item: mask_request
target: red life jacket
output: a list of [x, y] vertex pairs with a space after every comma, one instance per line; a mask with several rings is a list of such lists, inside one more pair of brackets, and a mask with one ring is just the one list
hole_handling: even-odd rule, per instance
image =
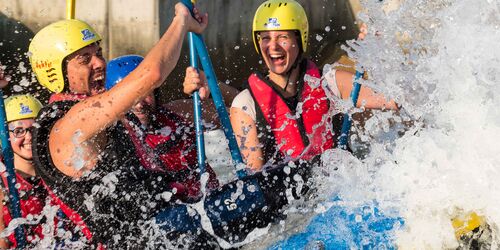
[[[125, 122], [122, 122], [123, 126], [129, 131], [129, 135], [136, 149], [136, 153], [143, 166], [154, 171], [166, 171], [175, 176], [177, 181], [170, 184], [177, 189], [176, 196], [181, 199], [186, 198], [191, 198], [196, 199], [201, 197], [201, 184], [199, 180], [195, 135], [195, 131], [183, 118], [168, 110], [164, 109], [160, 109], [154, 116], [152, 123], [155, 131], [148, 132], [141, 128], [136, 117], [129, 115]], [[209, 174], [209, 178], [207, 188], [214, 189], [219, 186], [215, 173], [211, 167], [207, 165], [206, 170]]]
[[[332, 119], [328, 112], [330, 107], [333, 103], [329, 101], [322, 87], [317, 84], [306, 82], [301, 82], [298, 87], [299, 94], [298, 98], [299, 104], [292, 110], [287, 104], [284, 97], [273, 88], [273, 83], [268, 82], [260, 78], [259, 75], [254, 73], [248, 78], [249, 89], [256, 103], [256, 108], [260, 109], [264, 118], [266, 125], [268, 125], [275, 139], [276, 148], [283, 156], [292, 158], [292, 160], [299, 159], [309, 160], [325, 151], [334, 147], [334, 142], [332, 132]], [[320, 78], [321, 76], [317, 67], [312, 61], [307, 61], [305, 73], [316, 78]]]
[[[16, 179], [19, 193], [21, 214], [22, 218], [26, 218], [28, 215], [37, 216], [41, 214], [46, 201], [47, 192], [43, 189], [41, 178], [34, 178], [34, 183], [31, 183], [27, 180], [23, 178], [20, 174], [16, 173]], [[29, 243], [34, 241], [38, 241], [44, 238], [42, 231], [42, 223], [31, 225], [26, 224], [25, 227], [26, 232], [25, 233], [27, 242]], [[8, 201], [4, 201], [3, 212], [3, 217], [6, 228], [13, 219], [10, 213]], [[17, 244], [14, 233], [13, 233], [8, 236], [8, 240], [12, 243], [14, 248], [18, 245]], [[2, 173], [3, 183], [7, 183], [6, 173]], [[7, 198], [7, 194], [5, 194], [5, 198]], [[8, 191], [7, 185], [6, 190]]]

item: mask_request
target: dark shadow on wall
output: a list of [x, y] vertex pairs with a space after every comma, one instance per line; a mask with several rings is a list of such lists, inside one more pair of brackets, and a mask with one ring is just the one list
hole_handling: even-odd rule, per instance
[[[264, 68], [255, 50], [251, 36], [252, 22], [255, 11], [263, 1], [233, 0], [212, 0], [210, 1], [199, 1], [199, 8], [209, 13], [209, 26], [203, 35], [219, 82], [227, 83], [240, 89], [252, 71], [258, 70], [263, 72]], [[308, 51], [308, 56], [321, 67], [326, 63], [333, 63], [343, 52], [339, 49], [339, 45], [347, 40], [356, 38], [359, 32], [352, 10], [348, 0], [298, 0], [304, 8], [308, 16], [310, 28]], [[181, 59], [172, 73], [167, 79], [167, 84], [162, 87], [162, 93], [165, 101], [182, 98], [186, 98], [181, 91], [186, 67], [189, 66], [189, 53], [186, 39], [181, 54]], [[160, 34], [163, 34], [173, 18], [175, 1], [159, 0]]]
[[49, 92], [38, 84], [31, 68], [27, 54], [30, 42], [34, 35], [34, 33], [25, 25], [19, 21], [13, 19], [0, 12], [0, 63], [5, 67], [5, 74], [11, 77], [8, 87], [4, 90], [4, 94], [7, 95], [31, 93], [42, 101], [42, 102], [46, 100]]

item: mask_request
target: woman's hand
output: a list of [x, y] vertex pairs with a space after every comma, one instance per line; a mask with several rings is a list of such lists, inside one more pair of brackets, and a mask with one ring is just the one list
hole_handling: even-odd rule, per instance
[[187, 67], [189, 68], [186, 68], [186, 73], [183, 85], [184, 91], [185, 94], [192, 95], [194, 91], [199, 90], [199, 94], [201, 99], [205, 99], [209, 97], [210, 93], [207, 82], [207, 80], [203, 71], [198, 72], [195, 68], [191, 67]]

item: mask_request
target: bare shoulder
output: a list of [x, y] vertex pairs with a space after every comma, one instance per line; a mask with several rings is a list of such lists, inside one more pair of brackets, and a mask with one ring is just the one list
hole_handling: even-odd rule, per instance
[[348, 98], [350, 93], [352, 89], [352, 87], [354, 75], [352, 72], [341, 70], [337, 70], [336, 73], [337, 86], [341, 94], [341, 97], [345, 99], [346, 98]]

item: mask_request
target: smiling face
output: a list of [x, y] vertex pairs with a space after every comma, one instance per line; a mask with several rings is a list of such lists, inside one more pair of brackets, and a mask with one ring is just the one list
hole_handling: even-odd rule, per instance
[[102, 49], [96, 42], [79, 50], [67, 57], [66, 62], [66, 70], [69, 88], [72, 93], [84, 94], [92, 96], [104, 92], [105, 90], [104, 86], [106, 63], [102, 55]]
[[[16, 156], [20, 157], [25, 160], [30, 161], [32, 160], [32, 135], [30, 130], [33, 125], [35, 121], [34, 119], [23, 119], [21, 120], [13, 121], [8, 124], [9, 132], [9, 136], [13, 152]], [[25, 130], [28, 129], [24, 135], [20, 135], [23, 134], [18, 132], [24, 130]], [[16, 134], [17, 131], [17, 136]]]
[[285, 75], [291, 69], [299, 54], [300, 49], [298, 43], [298, 39], [296, 36], [295, 31], [263, 31], [259, 33], [259, 47], [263, 58], [270, 72], [280, 75]]

